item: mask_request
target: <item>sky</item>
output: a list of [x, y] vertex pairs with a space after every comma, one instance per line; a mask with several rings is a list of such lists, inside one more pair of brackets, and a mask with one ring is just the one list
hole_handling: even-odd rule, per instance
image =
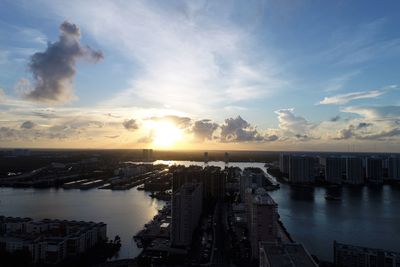
[[400, 30], [400, 1], [313, 1], [309, 0], [289, 1], [99, 1], [2, 0], [0, 4], [0, 147], [55, 148], [128, 148], [186, 149], [357, 151], [400, 152]]

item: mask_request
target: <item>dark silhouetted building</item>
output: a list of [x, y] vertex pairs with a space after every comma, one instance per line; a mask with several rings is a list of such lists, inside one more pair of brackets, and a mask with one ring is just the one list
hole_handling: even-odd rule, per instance
[[153, 161], [153, 150], [151, 149], [143, 149], [142, 152], [142, 158], [144, 162], [148, 162]]
[[199, 183], [185, 183], [173, 194], [172, 199], [172, 209], [171, 213], [172, 217], [171, 230], [171, 245], [179, 247], [186, 247], [191, 245], [193, 232], [197, 226], [202, 212], [202, 185]]
[[380, 158], [375, 158], [371, 157], [366, 159], [366, 177], [368, 182], [375, 183], [383, 183], [383, 160]]
[[389, 157], [388, 162], [388, 178], [398, 180], [400, 180], [400, 156], [396, 155], [397, 156], [393, 156]]
[[343, 171], [345, 170], [345, 166], [346, 162], [344, 158], [338, 157], [328, 157], [324, 159], [325, 180], [325, 181], [332, 184], [340, 184], [342, 181]]
[[295, 156], [291, 155], [289, 161], [289, 182], [296, 184], [308, 183], [312, 183], [316, 180], [315, 179], [317, 160], [316, 158], [307, 156]]
[[334, 262], [335, 266], [348, 267], [373, 267], [400, 267], [400, 253], [383, 250], [350, 245], [339, 243], [334, 240]]
[[318, 266], [305, 248], [301, 244], [295, 243], [288, 243], [266, 242], [260, 242], [259, 248], [260, 246], [259, 266], [262, 267], [316, 267]]
[[247, 222], [252, 253], [252, 258], [258, 258], [259, 252], [259, 242], [262, 241], [274, 242], [277, 241], [278, 235], [278, 218], [277, 205], [275, 202], [263, 188], [258, 188], [254, 190], [248, 188], [246, 191], [246, 199], [245, 204], [247, 216]]
[[364, 182], [364, 173], [363, 162], [361, 158], [355, 157], [350, 157], [346, 159], [346, 183], [351, 184], [363, 184]]
[[279, 166], [280, 172], [287, 174], [289, 174], [289, 167], [290, 155], [285, 153], [280, 153], [279, 162]]

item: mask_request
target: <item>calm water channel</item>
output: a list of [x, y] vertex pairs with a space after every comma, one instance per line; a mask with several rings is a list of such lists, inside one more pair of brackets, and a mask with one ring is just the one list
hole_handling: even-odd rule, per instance
[[[327, 260], [331, 260], [333, 240], [351, 244], [382, 248], [400, 252], [400, 188], [391, 186], [350, 188], [345, 186], [340, 188], [329, 189], [323, 188], [296, 188], [281, 184], [281, 189], [270, 193], [278, 205], [282, 221], [295, 240], [304, 244], [311, 253]], [[104, 222], [108, 224], [108, 235], [111, 239], [117, 234], [121, 236], [123, 245], [120, 252], [119, 258], [126, 258], [135, 257], [140, 251], [132, 240], [132, 236], [142, 228], [163, 206], [164, 202], [151, 199], [148, 194], [135, 188], [125, 191], [116, 191], [93, 189], [85, 191], [78, 190], [48, 189], [22, 189], [0, 188], [0, 215], [11, 216], [31, 217], [35, 219], [50, 218]], [[154, 163], [193, 165], [203, 165], [203, 162], [175, 161], [158, 161]], [[251, 166], [265, 169], [263, 163], [251, 163], [242, 162], [229, 164], [242, 168]], [[327, 192], [341, 197], [341, 201], [327, 201], [324, 197]], [[224, 167], [224, 162], [209, 162], [209, 165]]]

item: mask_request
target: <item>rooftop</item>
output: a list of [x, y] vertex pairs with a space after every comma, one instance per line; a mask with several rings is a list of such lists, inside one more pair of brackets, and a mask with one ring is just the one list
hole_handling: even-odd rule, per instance
[[267, 259], [271, 266], [272, 267], [314, 267], [318, 266], [309, 254], [301, 244], [295, 243], [278, 243], [264, 242], [260, 242], [260, 250], [264, 252]]

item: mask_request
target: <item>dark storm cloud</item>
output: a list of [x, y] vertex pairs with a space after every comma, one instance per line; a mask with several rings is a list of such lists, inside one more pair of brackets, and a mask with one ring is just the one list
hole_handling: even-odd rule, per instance
[[94, 50], [88, 46], [81, 45], [80, 40], [81, 33], [77, 25], [65, 21], [60, 26], [60, 33], [59, 40], [54, 43], [48, 43], [47, 51], [35, 53], [31, 58], [28, 66], [33, 75], [34, 81], [34, 87], [24, 94], [25, 97], [34, 101], [52, 103], [60, 103], [68, 101], [74, 97], [72, 85], [76, 70], [76, 59], [85, 58], [93, 62], [96, 62], [104, 57], [102, 52]]
[[20, 127], [20, 128], [25, 129], [31, 129], [35, 127], [35, 123], [34, 123], [31, 121], [26, 121], [22, 123]]
[[132, 131], [137, 130], [139, 127], [136, 121], [137, 120], [131, 119], [130, 120], [126, 120], [121, 124], [123, 125], [125, 129]]

